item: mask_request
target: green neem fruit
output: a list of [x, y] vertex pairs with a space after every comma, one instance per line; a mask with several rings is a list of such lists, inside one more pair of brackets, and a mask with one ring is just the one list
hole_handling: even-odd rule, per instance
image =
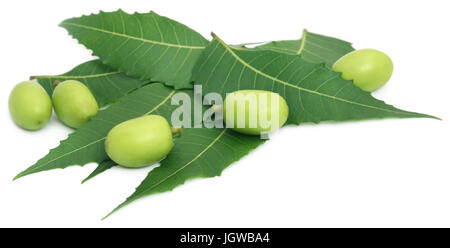
[[72, 80], [68, 80], [57, 84], [52, 96], [54, 109], [60, 120], [66, 125], [73, 128], [77, 128], [89, 121], [90, 117], [96, 115], [98, 111], [98, 105], [94, 97], [89, 89], [85, 85], [78, 81]]
[[337, 61], [335, 63], [332, 68], [335, 71], [342, 72], [342, 77], [347, 80], [353, 80], [355, 85], [366, 91], [372, 92], [380, 88], [388, 82], [393, 72], [393, 64], [391, 59], [383, 52], [373, 49], [363, 49], [361, 50], [354, 51], [345, 55]]
[[10, 113], [15, 123], [22, 128], [30, 130], [37, 130], [46, 125], [50, 118], [52, 113], [52, 105], [50, 97], [42, 86], [36, 82], [30, 81], [25, 81], [15, 86], [12, 91], [9, 98], [9, 107]]
[[157, 115], [149, 115], [129, 120], [119, 124], [110, 130], [105, 141], [105, 149], [108, 156], [115, 162], [121, 166], [135, 168], [150, 165], [161, 160], [170, 152], [173, 147], [172, 129], [167, 121], [164, 117]]
[[240, 90], [227, 95], [224, 102], [223, 109], [223, 116], [226, 127], [231, 128], [238, 132], [251, 135], [257, 135], [274, 131], [285, 124], [288, 118], [289, 110], [287, 103], [279, 94], [268, 91], [258, 90]]

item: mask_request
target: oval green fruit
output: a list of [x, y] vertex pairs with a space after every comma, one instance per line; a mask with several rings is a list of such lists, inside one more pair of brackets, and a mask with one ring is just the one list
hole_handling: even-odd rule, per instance
[[66, 125], [73, 128], [77, 128], [90, 120], [90, 117], [96, 115], [98, 111], [98, 105], [94, 97], [89, 89], [85, 85], [78, 81], [74, 80], [68, 80], [58, 84], [55, 89], [52, 96], [54, 109], [59, 119]]
[[12, 118], [17, 125], [25, 129], [32, 130], [38, 130], [47, 124], [52, 114], [52, 105], [50, 97], [42, 86], [36, 82], [30, 81], [25, 81], [15, 86], [12, 91], [9, 98], [9, 108]]
[[105, 149], [107, 154], [113, 161], [122, 166], [135, 168], [150, 165], [161, 160], [170, 152], [173, 147], [173, 141], [171, 127], [164, 117], [157, 115], [149, 115], [126, 121], [112, 128], [108, 134], [105, 141]]
[[342, 72], [342, 77], [347, 80], [353, 80], [355, 85], [361, 88], [362, 90], [371, 92], [377, 90], [388, 82], [393, 72], [393, 64], [391, 59], [383, 52], [373, 49], [361, 49], [348, 53], [335, 62], [332, 68], [335, 71]]
[[268, 133], [276, 130], [280, 127], [284, 125], [288, 118], [289, 109], [285, 99], [278, 94], [269, 91], [257, 90], [241, 90], [228, 94], [224, 101], [223, 114], [224, 121], [227, 127], [241, 133], [252, 135], [259, 135], [263, 133]]

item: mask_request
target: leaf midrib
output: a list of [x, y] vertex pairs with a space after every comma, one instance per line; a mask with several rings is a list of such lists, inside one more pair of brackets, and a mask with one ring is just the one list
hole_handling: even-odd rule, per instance
[[[225, 133], [227, 130], [227, 128], [224, 128], [224, 129], [213, 141], [191, 160], [187, 163], [166, 177], [162, 180], [161, 180], [157, 183], [148, 189], [143, 192], [144, 195], [148, 192], [150, 191], [181, 171], [194, 162], [199, 158], [208, 150], [215, 144], [216, 144]], [[101, 219], [103, 220], [107, 218], [115, 212], [131, 202], [132, 202], [132, 197], [137, 198], [142, 197], [138, 195], [133, 195], [130, 197], [124, 202], [118, 206], [109, 213], [104, 217]]]
[[115, 36], [136, 40], [146, 43], [148, 43], [165, 46], [178, 48], [187, 49], [199, 49], [197, 50], [205, 49], [205, 46], [193, 46], [177, 44], [158, 41], [151, 40], [137, 37], [121, 33], [119, 33], [94, 27], [86, 25], [72, 23], [66, 22], [62, 22], [61, 26], [67, 25], [68, 26], [72, 26], [87, 29], [94, 31], [101, 32]]

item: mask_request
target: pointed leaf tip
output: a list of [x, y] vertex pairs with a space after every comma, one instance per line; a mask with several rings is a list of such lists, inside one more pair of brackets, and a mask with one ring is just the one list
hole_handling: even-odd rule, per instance
[[[143, 197], [172, 190], [179, 185], [183, 184], [187, 181], [194, 178], [208, 178], [220, 176], [223, 170], [233, 163], [246, 155], [265, 141], [256, 136], [249, 136], [240, 134], [227, 129], [213, 128], [187, 128], [179, 138], [174, 140], [175, 145], [172, 151], [165, 159], [161, 161], [161, 165], [150, 171], [147, 176], [136, 189], [134, 193], [105, 217], [105, 218], [134, 201]], [[214, 166], [206, 164], [206, 161], [215, 161]], [[198, 144], [193, 147], [193, 143]]]
[[12, 181], [15, 181], [27, 175], [26, 171], [27, 170], [23, 171], [18, 174], [14, 177]]

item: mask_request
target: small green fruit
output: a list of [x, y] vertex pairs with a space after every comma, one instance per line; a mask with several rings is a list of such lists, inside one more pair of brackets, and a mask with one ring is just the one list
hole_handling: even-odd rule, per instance
[[274, 131], [285, 124], [288, 118], [289, 109], [285, 99], [278, 94], [269, 91], [257, 90], [240, 90], [227, 95], [224, 102], [223, 112], [223, 116], [226, 126], [240, 133], [252, 135], [257, 135]]
[[393, 64], [391, 59], [383, 52], [373, 49], [362, 49], [347, 54], [342, 57], [333, 65], [332, 69], [338, 72], [342, 72], [342, 77], [347, 80], [353, 80], [355, 85], [359, 87], [363, 90], [371, 92], [377, 90], [388, 82], [393, 72]]
[[173, 140], [171, 127], [164, 117], [157, 115], [149, 115], [129, 120], [119, 124], [110, 130], [105, 141], [105, 149], [107, 154], [113, 161], [122, 166], [135, 168], [150, 165], [163, 159], [171, 150], [173, 146]]
[[52, 113], [52, 104], [49, 96], [43, 87], [36, 82], [30, 81], [25, 81], [15, 86], [12, 91], [9, 98], [9, 107], [10, 113], [15, 123], [22, 128], [30, 130], [36, 130], [40, 129], [48, 123]]
[[72, 128], [77, 128], [90, 120], [90, 117], [96, 115], [98, 111], [98, 105], [94, 97], [90, 91], [85, 85], [78, 81], [72, 80], [68, 80], [58, 84], [55, 89], [52, 96], [53, 100], [53, 104], [56, 114], [63, 123]]

